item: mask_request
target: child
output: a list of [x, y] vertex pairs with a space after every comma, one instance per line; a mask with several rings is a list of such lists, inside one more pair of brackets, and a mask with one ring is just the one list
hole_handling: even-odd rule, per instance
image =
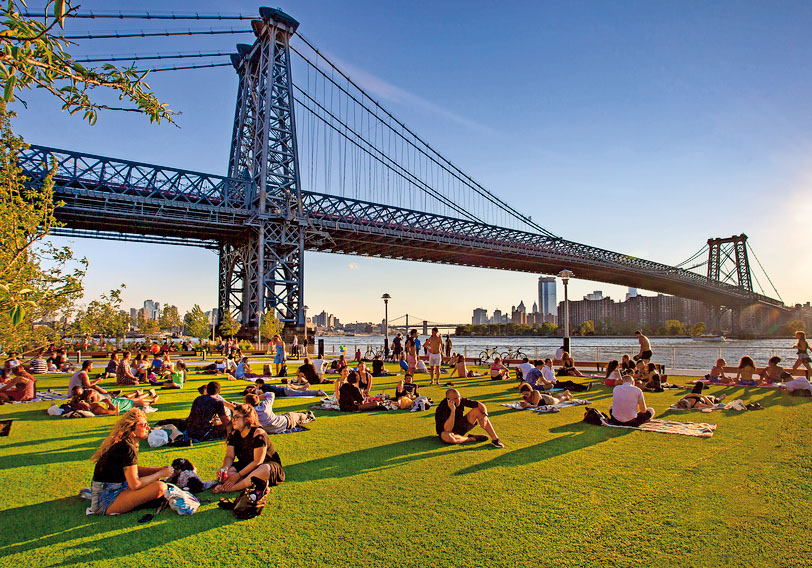
[[725, 375], [724, 368], [727, 364], [725, 359], [720, 358], [716, 362], [715, 366], [711, 370], [709, 374], [704, 377], [712, 383], [718, 383], [731, 384], [732, 381], [731, 378]]

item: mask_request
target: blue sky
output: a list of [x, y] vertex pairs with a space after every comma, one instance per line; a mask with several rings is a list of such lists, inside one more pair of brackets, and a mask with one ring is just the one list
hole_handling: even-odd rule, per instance
[[[812, 48], [812, 3], [672, 2], [390, 2], [303, 0], [280, 7], [300, 21], [302, 35], [364, 79], [383, 104], [466, 173], [549, 230], [565, 238], [670, 264], [677, 264], [699, 250], [708, 238], [744, 233], [787, 304], [811, 300], [812, 261], [807, 228], [812, 217], [812, 81], [807, 60]], [[28, 142], [214, 173], [225, 173], [236, 92], [236, 73], [227, 68], [155, 74], [149, 82], [162, 101], [181, 112], [179, 127], [151, 125], [138, 115], [105, 113], [93, 128], [65, 113], [43, 93], [27, 93], [28, 109], [19, 108], [14, 127]], [[309, 253], [306, 259], [305, 301], [313, 314], [325, 309], [347, 322], [382, 319], [381, 294], [391, 293], [390, 317], [408, 313], [436, 321], [469, 321], [474, 307], [508, 309], [522, 300], [530, 307], [536, 297], [536, 275]], [[188, 309], [195, 302], [208, 309], [216, 304], [217, 260], [213, 253], [199, 249], [76, 239], [72, 247], [92, 263], [86, 284], [88, 298], [126, 282], [125, 304], [135, 306], [149, 298]], [[83, 42], [72, 51], [76, 56], [191, 51], [231, 51], [236, 42], [250, 42], [249, 35]], [[246, 27], [242, 22], [173, 22], [73, 20], [66, 31]], [[257, 14], [258, 4], [250, 2], [163, 2], [141, 1], [136, 11]], [[573, 298], [599, 289], [620, 300], [626, 289], [576, 279], [569, 288]], [[83, 1], [82, 10], [132, 12], [134, 3]], [[765, 277], [756, 275], [772, 295]]]

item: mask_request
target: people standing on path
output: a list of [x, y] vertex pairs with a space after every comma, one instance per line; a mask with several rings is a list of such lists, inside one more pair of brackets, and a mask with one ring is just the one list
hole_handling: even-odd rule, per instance
[[298, 336], [294, 334], [293, 339], [291, 345], [291, 355], [298, 358], [299, 354], [298, 340]]
[[449, 334], [446, 335], [445, 344], [445, 353], [446, 357], [451, 357], [452, 351], [452, 341]]
[[796, 349], [798, 358], [792, 368], [793, 372], [802, 365], [806, 368], [806, 375], [807, 381], [810, 377], [810, 372], [812, 371], [812, 367], [810, 367], [810, 360], [809, 345], [806, 338], [805, 332], [800, 330], [795, 332], [796, 341], [794, 348]]
[[275, 368], [275, 375], [278, 376], [280, 372], [280, 367], [285, 361], [285, 344], [281, 338], [279, 334], [273, 336], [272, 342], [275, 352], [274, 362]]
[[640, 330], [634, 331], [640, 345], [640, 350], [639, 354], [634, 358], [637, 360], [641, 360], [647, 364], [649, 362], [653, 355], [649, 338], [643, 334]]
[[417, 329], [410, 330], [405, 342], [405, 346], [407, 370], [410, 374], [414, 374], [416, 370], [417, 352], [417, 346], [416, 341], [417, 333]]
[[[430, 378], [430, 384], [435, 384], [440, 385], [440, 368], [442, 361], [442, 354], [443, 342], [438, 332], [438, 328], [432, 328], [430, 337], [426, 340], [426, 346], [428, 353], [428, 362]], [[436, 384], [435, 382], [435, 375], [436, 376]]]

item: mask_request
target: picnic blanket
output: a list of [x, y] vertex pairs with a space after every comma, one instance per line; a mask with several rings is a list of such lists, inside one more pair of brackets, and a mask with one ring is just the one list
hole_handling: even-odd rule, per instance
[[305, 431], [309, 431], [309, 428], [302, 426], [297, 426], [293, 428], [285, 430], [281, 432], [277, 432], [271, 433], [275, 435], [278, 434], [283, 434], [296, 433]]
[[736, 383], [728, 384], [716, 381], [716, 382], [705, 379], [698, 379], [696, 380], [688, 381], [687, 385], [688, 384], [693, 384], [702, 383], [706, 385], [712, 385], [724, 387], [733, 387], [737, 386], [753, 388], [771, 388], [769, 389], [781, 388], [781, 383], [766, 385], [758, 385], [744, 384], [740, 382]]
[[[320, 404], [310, 406], [311, 409], [327, 410], [332, 411], [341, 411], [337, 401], [334, 397], [323, 397]], [[385, 400], [379, 400], [382, 410], [401, 410], [397, 402], [392, 400], [387, 399]]]
[[36, 396], [30, 400], [22, 401], [10, 401], [14, 404], [29, 403], [46, 401], [55, 400], [66, 400], [70, 398], [68, 394], [52, 391], [48, 391], [38, 392]]
[[611, 424], [606, 421], [602, 421], [602, 426], [620, 428], [634, 429], [644, 431], [684, 435], [696, 437], [712, 437], [717, 426], [713, 424], [652, 419], [638, 427], [615, 425]]
[[587, 405], [591, 404], [591, 401], [580, 399], [574, 399], [570, 401], [566, 401], [553, 405], [543, 405], [533, 408], [526, 408], [522, 407], [520, 402], [504, 403], [500, 405], [518, 410], [531, 410], [531, 411], [544, 413], [549, 412], [559, 412], [561, 408], [576, 406]]

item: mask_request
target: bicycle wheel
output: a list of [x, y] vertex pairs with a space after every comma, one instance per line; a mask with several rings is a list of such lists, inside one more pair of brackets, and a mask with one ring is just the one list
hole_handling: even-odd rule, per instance
[[515, 359], [521, 360], [522, 359], [528, 356], [519, 349], [518, 348], [514, 354]]
[[375, 353], [371, 348], [367, 350], [364, 357], [366, 359], [371, 360], [374, 358], [375, 354]]
[[502, 360], [503, 364], [507, 364], [505, 362], [510, 360], [511, 359], [512, 359], [510, 350], [505, 352], [503, 352], [500, 356]]
[[482, 363], [486, 363], [489, 362], [490, 358], [490, 354], [488, 350], [485, 350], [479, 354], [479, 358]]

